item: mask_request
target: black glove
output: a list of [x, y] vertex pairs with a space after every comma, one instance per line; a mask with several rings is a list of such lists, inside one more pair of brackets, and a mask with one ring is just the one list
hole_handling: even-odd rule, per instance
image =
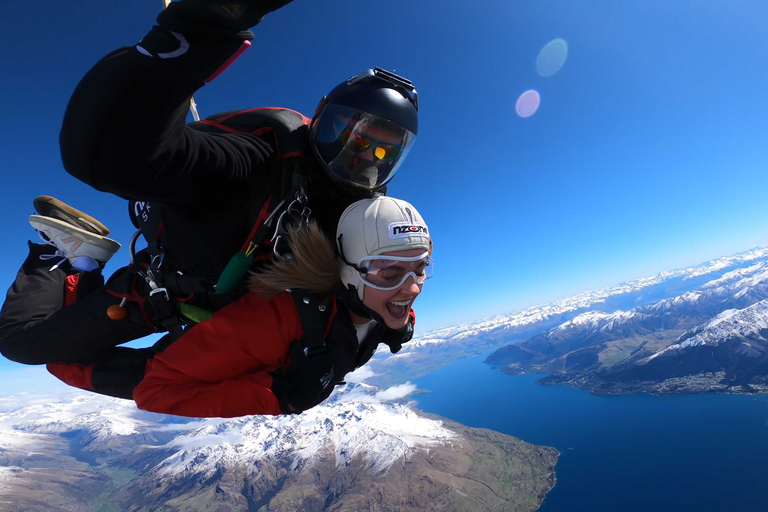
[[298, 340], [291, 343], [289, 353], [292, 363], [290, 368], [286, 373], [283, 369], [272, 373], [273, 381], [272, 390], [280, 402], [281, 411], [285, 414], [299, 413], [311, 408], [325, 400], [331, 393], [335, 385], [340, 382], [344, 376], [339, 363], [338, 349], [332, 345], [328, 345], [324, 354], [310, 358], [305, 353], [303, 344]]
[[107, 352], [93, 364], [91, 382], [92, 387], [96, 393], [120, 398], [133, 399], [133, 389], [143, 380], [146, 362], [156, 354], [153, 348], [134, 349], [125, 347], [115, 347]]
[[[293, 0], [182, 0], [172, 2], [157, 18], [158, 24], [165, 29], [178, 32], [192, 38], [196, 36], [204, 37], [211, 36], [211, 32], [217, 32], [217, 28], [221, 34], [240, 33], [259, 23], [265, 15], [286, 5]], [[251, 33], [247, 39], [253, 39]]]

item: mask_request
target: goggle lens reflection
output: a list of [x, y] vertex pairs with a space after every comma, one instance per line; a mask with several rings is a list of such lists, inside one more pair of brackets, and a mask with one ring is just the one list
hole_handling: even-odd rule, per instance
[[408, 278], [412, 276], [417, 284], [421, 285], [428, 279], [432, 277], [434, 268], [434, 260], [428, 255], [421, 255], [412, 258], [388, 256], [374, 256], [363, 259], [359, 264], [362, 269], [361, 278], [366, 284], [374, 288], [384, 290], [393, 290], [402, 286]]

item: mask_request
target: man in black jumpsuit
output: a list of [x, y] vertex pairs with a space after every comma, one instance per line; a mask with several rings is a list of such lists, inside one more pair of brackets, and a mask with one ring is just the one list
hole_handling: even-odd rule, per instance
[[[179, 0], [158, 15], [157, 24], [137, 45], [116, 50], [97, 63], [78, 85], [67, 108], [60, 137], [62, 158], [67, 171], [94, 188], [129, 199], [133, 218], [149, 242], [151, 255], [164, 276], [184, 276], [188, 283], [169, 290], [171, 307], [178, 298], [213, 311], [233, 301], [239, 293], [213, 294], [210, 289], [234, 255], [250, 247], [257, 260], [267, 260], [280, 249], [270, 240], [278, 224], [275, 219], [296, 198], [303, 213], [310, 212], [332, 238], [340, 213], [355, 200], [381, 193], [410, 149], [417, 131], [417, 96], [409, 81], [379, 69], [369, 70], [340, 84], [322, 99], [312, 120], [287, 109], [258, 109], [219, 114], [198, 123], [184, 124], [193, 92], [217, 76], [248, 47], [254, 35], [247, 29], [292, 0]], [[135, 359], [149, 356], [115, 346], [168, 328], [157, 305], [146, 303], [149, 288], [134, 268], [118, 270], [103, 288], [98, 271], [82, 272], [65, 262], [53, 271], [45, 256], [55, 249], [47, 245], [30, 244], [30, 253], [10, 291], [0, 314], [0, 352], [8, 358], [26, 364], [60, 363], [95, 364], [92, 383], [98, 390], [100, 378], [107, 394], [126, 394], [109, 391], [110, 380], [123, 381], [121, 356], [132, 360], [124, 366], [136, 375]], [[63, 308], [67, 276], [80, 277], [76, 303]], [[108, 308], [120, 303], [127, 309], [127, 318], [113, 321], [105, 315]], [[151, 212], [150, 233], [143, 218]]]

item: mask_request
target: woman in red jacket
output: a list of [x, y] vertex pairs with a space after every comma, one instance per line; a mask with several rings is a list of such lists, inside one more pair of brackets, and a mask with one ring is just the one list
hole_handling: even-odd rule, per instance
[[414, 316], [411, 306], [432, 273], [431, 240], [426, 224], [414, 207], [405, 201], [381, 196], [355, 202], [342, 215], [338, 225], [336, 251], [315, 224], [301, 226], [291, 233], [292, 259], [278, 262], [267, 271], [252, 276], [250, 293], [194, 327], [163, 351], [147, 362], [143, 380], [134, 388], [133, 397], [139, 407], [150, 411], [197, 417], [230, 417], [254, 414], [276, 414], [301, 412], [323, 401], [346, 374], [368, 361], [379, 344], [386, 343], [394, 353], [412, 336]]

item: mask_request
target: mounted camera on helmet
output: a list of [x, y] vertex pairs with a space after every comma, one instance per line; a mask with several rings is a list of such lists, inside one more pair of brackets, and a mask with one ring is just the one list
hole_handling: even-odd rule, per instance
[[379, 68], [367, 70], [335, 87], [321, 102], [312, 124], [310, 135], [311, 146], [327, 174], [335, 181], [368, 190], [376, 190], [384, 186], [394, 175], [415, 141], [418, 128], [418, 95], [410, 80]]

